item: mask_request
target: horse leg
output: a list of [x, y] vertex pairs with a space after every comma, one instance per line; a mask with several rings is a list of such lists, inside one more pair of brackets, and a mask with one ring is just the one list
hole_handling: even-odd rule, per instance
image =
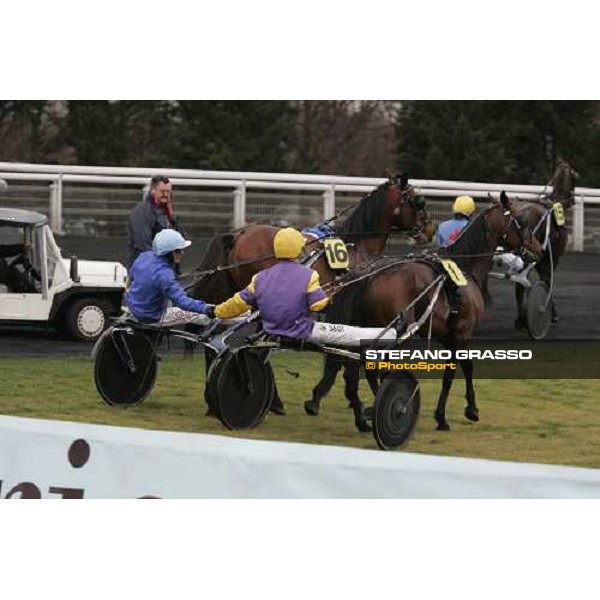
[[[551, 323], [555, 324], [559, 322], [559, 318], [557, 312], [554, 299], [554, 290], [552, 290], [552, 296], [550, 301], [551, 315]], [[550, 273], [548, 268], [548, 272], [544, 275], [540, 277], [546, 284], [548, 290], [552, 289], [551, 288], [551, 278]]]
[[[376, 370], [366, 370], [365, 373], [367, 381], [372, 392], [374, 396], [376, 396], [380, 387], [378, 375]], [[346, 396], [349, 400], [348, 408], [354, 408], [353, 402], [349, 398], [347, 387], [346, 389]], [[343, 376], [346, 378], [346, 375]]]
[[[551, 316], [551, 323], [555, 324], [559, 322], [559, 318], [557, 312], [554, 299], [554, 294], [553, 292], [550, 300]], [[546, 275], [543, 279], [547, 286], [547, 289], [550, 290], [551, 288], [551, 277], [550, 272], [549, 268]]]
[[[550, 290], [551, 282], [551, 273], [550, 264], [549, 260], [545, 260], [537, 264], [536, 268], [539, 274], [540, 278], [546, 285], [548, 290]], [[553, 294], [550, 302], [551, 314], [551, 323], [558, 323], [559, 320], [555, 305], [554, 298], [554, 294]], [[556, 268], [556, 264], [555, 262], [554, 268]]]
[[192, 359], [194, 355], [195, 344], [192, 342], [188, 340], [184, 340], [184, 358], [187, 359]]
[[343, 365], [343, 362], [338, 358], [330, 356], [326, 356], [324, 365], [322, 378], [317, 385], [313, 388], [312, 395], [312, 399], [305, 401], [304, 405], [305, 411], [308, 415], [317, 416], [319, 412], [321, 399], [330, 391], [335, 381], [337, 374]]
[[524, 329], [527, 323], [526, 319], [524, 303], [524, 287], [519, 284], [515, 284], [515, 296], [517, 307], [517, 318], [514, 323], [517, 330]]
[[475, 422], [479, 421], [479, 413], [475, 399], [475, 392], [473, 384], [473, 362], [469, 359], [459, 360], [460, 365], [465, 377], [467, 407], [465, 409], [465, 417], [470, 420]]
[[364, 412], [364, 406], [358, 395], [359, 385], [359, 372], [360, 366], [358, 362], [350, 361], [346, 364], [344, 372], [345, 388], [345, 394], [353, 410], [355, 421], [355, 425], [359, 432], [368, 432], [372, 430], [365, 417]]
[[280, 397], [276, 384], [275, 385], [275, 392], [274, 397], [269, 408], [270, 412], [280, 416], [285, 416], [286, 414], [285, 408], [283, 403]]
[[446, 368], [444, 372], [442, 388], [434, 416], [437, 423], [437, 431], [446, 431], [450, 430], [450, 427], [446, 420], [446, 406], [448, 395], [452, 385], [455, 375], [455, 369]]
[[379, 390], [380, 384], [377, 372], [376, 370], [370, 370], [365, 370], [367, 381], [374, 396], [376, 396]]

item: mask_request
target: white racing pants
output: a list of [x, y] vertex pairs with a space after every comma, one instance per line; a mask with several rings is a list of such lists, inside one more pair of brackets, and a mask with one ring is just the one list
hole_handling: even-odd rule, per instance
[[[356, 347], [360, 345], [361, 340], [371, 340], [377, 338], [385, 328], [367, 328], [338, 324], [316, 322], [313, 327], [312, 332], [308, 340], [320, 344], [330, 344], [338, 346], [347, 346]], [[204, 326], [211, 321], [206, 315], [190, 312], [174, 307], [168, 307], [159, 323], [164, 328], [192, 324]], [[397, 334], [393, 328], [385, 332], [381, 339], [388, 340], [396, 340]], [[232, 319], [227, 321], [233, 323], [238, 319]]]
[[170, 306], [172, 307], [167, 308], [159, 323], [161, 326], [166, 327], [183, 326], [189, 324], [204, 326], [208, 324], [210, 320], [206, 315], [198, 313], [186, 311], [176, 307]]
[[522, 271], [525, 265], [522, 259], [518, 256], [511, 253], [507, 252], [502, 254], [494, 256], [494, 262], [504, 267], [508, 273], [508, 274], [513, 275], [517, 274]]
[[[361, 340], [371, 340], [377, 338], [385, 328], [367, 328], [337, 324], [320, 322], [316, 322], [313, 327], [312, 332], [307, 341], [323, 344], [331, 344], [339, 346], [359, 346]], [[396, 330], [392, 327], [379, 339], [388, 340], [395, 340], [397, 336]]]

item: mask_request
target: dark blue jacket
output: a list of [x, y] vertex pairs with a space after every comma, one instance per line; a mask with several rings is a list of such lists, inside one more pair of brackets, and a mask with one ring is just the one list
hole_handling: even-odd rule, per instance
[[171, 223], [168, 217], [162, 209], [155, 206], [152, 196], [148, 194], [143, 201], [136, 205], [129, 217], [128, 223], [129, 245], [129, 255], [128, 268], [130, 269], [134, 261], [141, 253], [152, 249], [152, 242], [156, 234], [163, 229], [172, 228], [183, 234], [182, 230], [176, 221]]
[[156, 257], [152, 251], [148, 251], [141, 254], [135, 261], [130, 271], [131, 285], [126, 295], [127, 306], [132, 314], [138, 319], [144, 322], [159, 322], [168, 305], [168, 299], [175, 306], [187, 311], [203, 313], [208, 305], [203, 301], [190, 298], [177, 281], [173, 267], [165, 257]]

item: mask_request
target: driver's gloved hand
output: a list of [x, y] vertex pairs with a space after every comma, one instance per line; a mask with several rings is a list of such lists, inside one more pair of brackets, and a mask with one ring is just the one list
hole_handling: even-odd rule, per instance
[[215, 319], [215, 309], [214, 305], [207, 305], [205, 309], [204, 310], [204, 314], [211, 319]]

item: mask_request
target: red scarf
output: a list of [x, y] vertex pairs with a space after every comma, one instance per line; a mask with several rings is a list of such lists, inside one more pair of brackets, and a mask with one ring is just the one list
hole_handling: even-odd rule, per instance
[[174, 214], [173, 209], [172, 202], [170, 201], [166, 203], [162, 203], [160, 199], [154, 199], [154, 205], [165, 213], [168, 218], [170, 223], [173, 224], [174, 218]]

